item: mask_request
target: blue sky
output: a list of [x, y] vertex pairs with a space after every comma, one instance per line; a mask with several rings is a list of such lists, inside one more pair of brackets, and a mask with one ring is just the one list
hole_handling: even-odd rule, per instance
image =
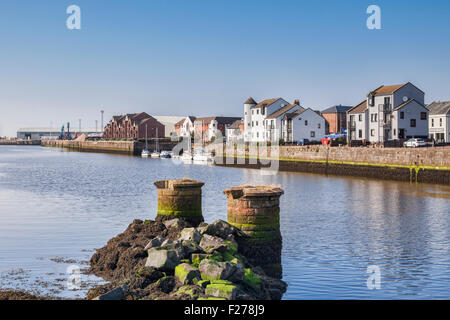
[[[303, 105], [321, 110], [336, 104], [354, 105], [360, 102], [368, 91], [382, 84], [392, 84], [410, 81], [426, 92], [426, 101], [450, 100], [450, 18], [450, 1], [440, 0], [435, 1], [295, 0], [127, 0], [40, 0], [1, 0], [0, 8], [0, 135], [15, 135], [17, 127], [36, 126], [60, 126], [69, 120], [76, 128], [81, 117], [83, 127], [95, 127], [95, 120], [100, 120], [100, 110], [104, 108], [106, 121], [114, 114], [145, 111], [157, 115], [209, 115], [242, 116], [242, 102], [251, 96], [258, 100], [273, 97], [283, 97], [289, 101], [298, 97]], [[66, 8], [72, 4], [80, 5], [82, 15], [82, 30], [66, 29]], [[369, 30], [366, 26], [366, 8], [373, 3], [381, 7], [382, 30]]]

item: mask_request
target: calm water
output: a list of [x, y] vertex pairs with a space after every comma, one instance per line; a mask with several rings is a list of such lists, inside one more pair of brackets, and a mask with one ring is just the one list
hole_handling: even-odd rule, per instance
[[[51, 293], [63, 297], [82, 297], [86, 290], [72, 291], [65, 288], [67, 266], [74, 264], [84, 268], [94, 249], [103, 246], [108, 239], [123, 231], [134, 218], [151, 219], [156, 216], [156, 188], [152, 185], [155, 180], [188, 177], [205, 181], [203, 204], [204, 216], [208, 223], [220, 218], [226, 220], [226, 198], [222, 191], [226, 188], [246, 183], [259, 184], [278, 184], [286, 191], [281, 200], [281, 223], [283, 239], [283, 266], [284, 280], [290, 285], [284, 299], [389, 299], [450, 298], [450, 187], [402, 183], [301, 174], [280, 173], [276, 176], [261, 176], [260, 171], [184, 164], [176, 165], [170, 160], [159, 160], [102, 154], [69, 152], [38, 147], [12, 147], [0, 146], [0, 288], [22, 288]], [[369, 276], [366, 272], [369, 265], [377, 265], [381, 271], [381, 289], [369, 290], [365, 282]], [[83, 275], [82, 284], [87, 286], [97, 279]]]

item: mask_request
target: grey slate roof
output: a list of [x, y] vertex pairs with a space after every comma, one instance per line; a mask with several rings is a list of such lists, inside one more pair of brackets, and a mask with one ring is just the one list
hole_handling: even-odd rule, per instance
[[442, 102], [438, 101], [440, 102], [434, 102], [426, 106], [429, 111], [430, 116], [431, 115], [435, 115], [450, 114], [450, 101], [446, 101]]
[[323, 114], [330, 113], [345, 113], [353, 107], [349, 106], [336, 105], [322, 111]]

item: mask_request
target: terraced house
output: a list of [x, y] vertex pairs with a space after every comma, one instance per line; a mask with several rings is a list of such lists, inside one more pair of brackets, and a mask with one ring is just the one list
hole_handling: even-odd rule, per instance
[[106, 139], [139, 139], [147, 137], [148, 138], [163, 138], [165, 133], [165, 126], [156, 120], [156, 119], [144, 112], [139, 113], [127, 114], [113, 117], [104, 129], [103, 138]]
[[244, 102], [244, 142], [254, 142], [277, 141], [282, 137], [282, 119], [286, 113], [291, 112], [291, 113], [304, 108], [300, 106], [299, 100], [295, 100], [292, 104], [281, 98], [266, 99], [258, 103], [251, 97]]
[[404, 84], [384, 86], [381, 86], [369, 93], [366, 100], [349, 110], [348, 115], [349, 140], [365, 140], [372, 143], [379, 143], [390, 140], [399, 140], [413, 138], [426, 138], [428, 135], [428, 110], [425, 106], [424, 101], [424, 92], [409, 82]]
[[450, 101], [443, 102], [437, 101], [439, 102], [434, 102], [428, 105], [426, 109], [429, 109], [429, 137], [437, 142], [441, 142], [450, 143]]

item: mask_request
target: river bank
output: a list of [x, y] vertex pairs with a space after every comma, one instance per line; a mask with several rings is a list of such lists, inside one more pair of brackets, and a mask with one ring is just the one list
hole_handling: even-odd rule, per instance
[[[450, 185], [450, 147], [416, 148], [380, 148], [356, 147], [299, 146], [282, 146], [275, 148], [268, 148], [258, 154], [258, 150], [235, 150], [226, 148], [216, 153], [215, 165], [220, 166], [256, 169], [271, 167], [276, 170], [288, 172], [300, 172], [329, 175], [361, 177], [376, 179], [401, 181], [417, 183], [425, 183]], [[143, 142], [124, 141], [63, 141], [55, 140], [42, 142], [42, 146], [65, 148], [76, 151], [118, 153], [132, 155], [139, 155], [143, 147]], [[163, 148], [170, 150], [175, 146], [173, 142], [167, 141]], [[218, 146], [210, 145], [209, 149], [214, 150]]]

